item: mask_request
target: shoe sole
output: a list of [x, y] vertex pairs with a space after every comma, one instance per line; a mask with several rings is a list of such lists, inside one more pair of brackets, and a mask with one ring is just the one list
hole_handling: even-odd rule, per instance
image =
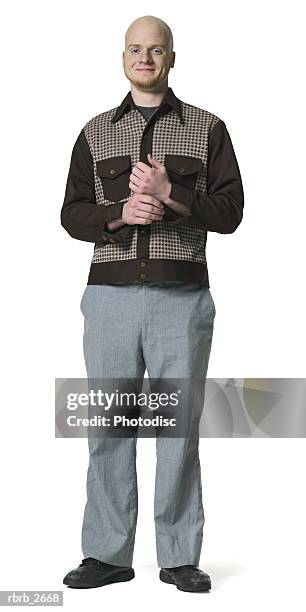
[[159, 577], [162, 582], [176, 586], [177, 589], [186, 592], [207, 592], [211, 590], [211, 585], [204, 587], [198, 587], [200, 588], [195, 587], [188, 589], [184, 588], [176, 584], [176, 582], [171, 578], [167, 576], [166, 576], [162, 573], [160, 573]]
[[111, 577], [101, 580], [95, 584], [87, 585], [89, 584], [74, 584], [64, 578], [63, 583], [64, 584], [72, 588], [79, 588], [83, 589], [90, 588], [95, 588], [104, 586], [110, 584], [129, 581], [135, 578], [134, 570], [131, 572], [127, 573], [115, 576], [116, 577]]

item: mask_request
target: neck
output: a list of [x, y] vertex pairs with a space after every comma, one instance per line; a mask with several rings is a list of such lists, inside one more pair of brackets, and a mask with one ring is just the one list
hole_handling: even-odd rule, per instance
[[131, 83], [131, 94], [134, 101], [136, 105], [143, 106], [151, 107], [160, 105], [168, 89], [168, 82], [162, 84], [159, 88], [154, 91], [147, 91], [141, 90]]

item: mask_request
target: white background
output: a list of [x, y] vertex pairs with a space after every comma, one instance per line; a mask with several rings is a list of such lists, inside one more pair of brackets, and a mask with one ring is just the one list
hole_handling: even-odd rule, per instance
[[154, 440], [140, 440], [138, 450], [139, 517], [134, 562], [136, 581], [89, 590], [71, 590], [62, 585], [62, 577], [81, 562], [80, 534], [84, 508], [87, 461], [87, 440], [54, 439], [54, 378], [86, 376], [82, 350], [83, 317], [78, 307], [87, 279], [94, 244], [71, 239], [59, 223], [72, 147], [81, 129], [92, 116], [118, 105], [131, 87], [123, 72], [121, 58], [127, 26], [137, 17], [150, 13], [167, 21], [173, 32], [176, 63], [169, 75], [169, 84], [180, 99], [216, 114], [226, 122], [238, 160], [245, 192], [244, 220], [233, 235], [208, 234], [207, 253], [211, 290], [217, 310], [208, 377], [303, 377], [305, 373], [305, 119], [302, 3], [222, 1], [208, 3], [122, 2], [53, 2], [2, 2], [1, 189], [2, 334], [1, 475], [1, 590], [64, 589], [64, 607], [73, 610], [88, 604], [93, 611], [122, 604], [127, 608], [192, 604], [194, 609], [219, 610], [232, 604], [238, 610], [305, 608], [305, 439], [204, 439], [200, 441], [205, 521], [201, 568], [212, 576], [213, 590], [203, 595], [183, 593], [159, 581], [155, 552], [153, 509], [155, 457]]

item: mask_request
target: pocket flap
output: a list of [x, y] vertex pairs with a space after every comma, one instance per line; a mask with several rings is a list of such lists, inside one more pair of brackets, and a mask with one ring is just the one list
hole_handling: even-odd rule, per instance
[[199, 158], [189, 156], [169, 154], [165, 154], [165, 165], [166, 169], [177, 174], [181, 176], [192, 174], [199, 172], [202, 168], [202, 160]]
[[127, 172], [131, 167], [131, 155], [123, 155], [96, 161], [96, 167], [97, 175], [103, 178], [108, 178], [112, 179], [116, 178], [124, 172]]

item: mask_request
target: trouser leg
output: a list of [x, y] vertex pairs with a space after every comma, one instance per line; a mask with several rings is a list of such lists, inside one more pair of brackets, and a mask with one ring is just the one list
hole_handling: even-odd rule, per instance
[[[88, 437], [89, 461], [87, 476], [87, 500], [85, 508], [82, 529], [82, 548], [84, 557], [93, 557], [110, 564], [130, 567], [132, 564], [138, 507], [136, 461], [136, 437], [102, 437]], [[121, 378], [142, 379], [145, 371], [141, 345], [141, 324], [137, 309], [137, 287], [116, 287], [109, 285], [88, 285], [86, 289], [80, 306], [84, 316], [84, 355], [88, 379], [101, 379], [102, 387], [104, 378]]]
[[[204, 514], [202, 499], [201, 469], [199, 455], [199, 439], [195, 432], [203, 407], [206, 377], [212, 341], [215, 308], [209, 289], [185, 285], [178, 288], [146, 288], [148, 311], [143, 338], [143, 350], [149, 379], [167, 378], [170, 382], [172, 377], [176, 383], [181, 379], [184, 390], [183, 408], [186, 412], [186, 436], [181, 438], [168, 438], [157, 435], [156, 444], [157, 463], [156, 468], [154, 511], [157, 558], [159, 567], [172, 567], [199, 563], [203, 538]], [[187, 435], [189, 427], [192, 432], [191, 436]], [[194, 394], [194, 385], [198, 386]]]

